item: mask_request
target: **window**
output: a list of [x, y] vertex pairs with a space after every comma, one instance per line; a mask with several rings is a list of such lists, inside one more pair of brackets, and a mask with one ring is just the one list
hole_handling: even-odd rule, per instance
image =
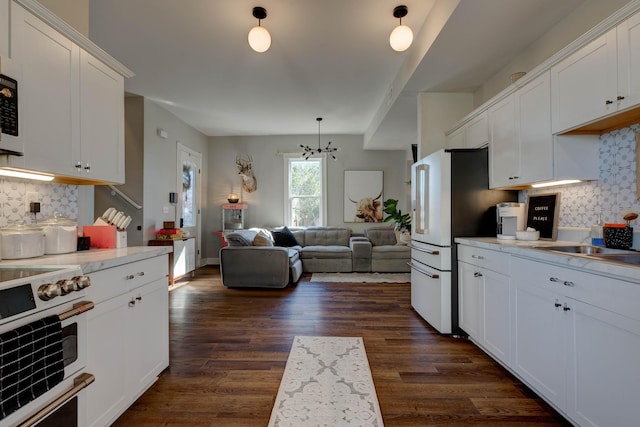
[[303, 227], [324, 225], [326, 221], [325, 162], [325, 157], [312, 158], [305, 160], [301, 157], [285, 157], [286, 167], [285, 198], [285, 222], [287, 226], [296, 227]]

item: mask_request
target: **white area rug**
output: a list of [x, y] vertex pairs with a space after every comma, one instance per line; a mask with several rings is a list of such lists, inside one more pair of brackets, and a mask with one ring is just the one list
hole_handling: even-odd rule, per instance
[[268, 426], [273, 427], [301, 427], [384, 426], [362, 338], [358, 337], [315, 337], [295, 336]]
[[310, 282], [335, 282], [358, 283], [410, 283], [411, 279], [411, 273], [313, 273]]

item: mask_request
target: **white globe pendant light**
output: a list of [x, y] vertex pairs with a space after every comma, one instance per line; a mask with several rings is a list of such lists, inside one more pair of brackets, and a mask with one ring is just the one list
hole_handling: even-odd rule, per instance
[[394, 8], [393, 16], [400, 19], [400, 24], [391, 32], [389, 40], [391, 47], [396, 51], [401, 52], [407, 50], [411, 46], [413, 39], [413, 33], [410, 27], [402, 24], [402, 17], [406, 16], [408, 12], [407, 6], [401, 5]]
[[260, 25], [260, 21], [266, 17], [267, 13], [265, 9], [261, 7], [253, 7], [253, 16], [258, 19], [258, 25], [251, 29], [248, 35], [248, 42], [251, 48], [258, 53], [262, 53], [268, 50], [271, 44], [271, 37], [267, 29]]

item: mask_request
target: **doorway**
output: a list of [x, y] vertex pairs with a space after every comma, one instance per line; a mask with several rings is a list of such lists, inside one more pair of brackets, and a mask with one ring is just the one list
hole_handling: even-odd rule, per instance
[[177, 145], [177, 175], [178, 179], [177, 186], [177, 195], [176, 208], [178, 225], [186, 236], [195, 237], [195, 244], [196, 252], [195, 264], [198, 268], [201, 264], [201, 172], [202, 154], [191, 149], [178, 142]]

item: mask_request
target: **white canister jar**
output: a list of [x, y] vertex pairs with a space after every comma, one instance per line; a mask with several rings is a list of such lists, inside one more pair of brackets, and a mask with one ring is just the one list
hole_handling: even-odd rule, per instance
[[77, 245], [78, 227], [76, 222], [64, 217], [55, 216], [52, 218], [41, 222], [40, 224], [43, 228], [45, 236], [45, 254], [63, 254], [77, 251]]
[[2, 257], [6, 260], [15, 259], [31, 258], [44, 255], [45, 243], [45, 238], [44, 231], [41, 227], [36, 227], [20, 224], [0, 229], [2, 253]]

